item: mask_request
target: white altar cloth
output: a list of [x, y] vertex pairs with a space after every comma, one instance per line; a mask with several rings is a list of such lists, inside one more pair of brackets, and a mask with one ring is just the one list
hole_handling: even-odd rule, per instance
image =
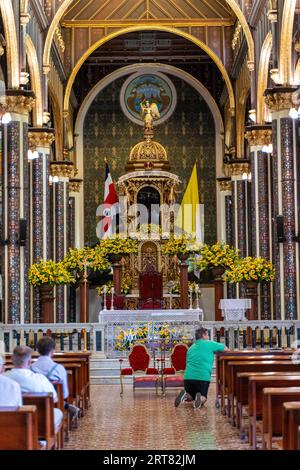
[[239, 320], [243, 321], [247, 320], [245, 317], [245, 311], [251, 308], [251, 299], [220, 299], [219, 307], [222, 311], [222, 315], [225, 319], [231, 321]]
[[169, 321], [196, 322], [203, 321], [203, 309], [197, 309], [189, 310], [191, 309], [173, 310], [152, 310], [104, 310], [100, 311], [99, 316], [99, 323], [103, 324], [108, 323], [116, 322], [137, 321], [143, 321], [147, 322], [152, 321]]

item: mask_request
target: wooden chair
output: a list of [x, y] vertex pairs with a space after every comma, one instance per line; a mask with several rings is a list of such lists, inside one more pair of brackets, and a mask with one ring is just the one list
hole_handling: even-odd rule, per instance
[[295, 402], [283, 403], [283, 450], [296, 450], [298, 446], [297, 438], [298, 428], [300, 425], [300, 401]]
[[35, 405], [37, 409], [38, 417], [38, 439], [42, 441], [46, 441], [47, 445], [47, 449], [62, 448], [62, 443], [60, 442], [61, 434], [61, 425], [55, 435], [54, 420], [54, 408], [53, 397], [52, 393], [23, 393], [23, 403], [27, 405]]
[[136, 388], [150, 388], [155, 387], [157, 394], [159, 381], [159, 376], [158, 369], [154, 367], [150, 368], [149, 366], [151, 358], [149, 353], [144, 345], [136, 344], [132, 348], [128, 357], [130, 368], [122, 368], [123, 359], [119, 359], [120, 365], [120, 384], [121, 388], [120, 395], [122, 396], [124, 391], [123, 384], [123, 376], [133, 376], [133, 390], [135, 391]]
[[185, 370], [186, 366], [186, 358], [188, 349], [187, 344], [179, 343], [174, 346], [170, 356], [171, 363], [171, 367], [164, 367], [162, 370], [162, 380], [163, 394], [165, 397], [166, 388], [172, 388], [177, 387], [184, 388], [184, 383], [183, 374]]
[[38, 441], [38, 425], [37, 406], [23, 406], [21, 407], [0, 407], [0, 450], [39, 450], [40, 448]]
[[63, 424], [61, 428], [61, 438], [62, 448], [63, 446], [64, 439], [69, 440], [69, 430], [70, 426], [69, 419], [69, 414], [67, 410], [65, 408], [65, 403], [63, 393], [63, 382], [53, 381], [52, 382], [56, 390], [58, 398], [58, 402], [54, 405], [61, 410], [63, 414]]
[[[263, 449], [272, 450], [272, 441], [274, 437], [282, 437], [283, 430], [282, 428], [283, 422], [282, 418], [283, 412], [283, 403], [296, 400], [300, 400], [300, 386], [295, 387], [293, 386], [288, 388], [284, 387], [285, 388], [265, 388], [263, 391]], [[282, 442], [278, 443], [282, 445]]]

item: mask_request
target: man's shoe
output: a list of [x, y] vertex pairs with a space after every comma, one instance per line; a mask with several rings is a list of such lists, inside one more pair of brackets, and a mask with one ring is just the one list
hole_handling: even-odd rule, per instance
[[186, 394], [185, 390], [182, 390], [176, 398], [175, 401], [175, 407], [178, 407], [187, 397], [187, 392]]
[[199, 392], [197, 392], [195, 398], [194, 404], [194, 408], [197, 409], [201, 408], [202, 404], [202, 400], [201, 393]]

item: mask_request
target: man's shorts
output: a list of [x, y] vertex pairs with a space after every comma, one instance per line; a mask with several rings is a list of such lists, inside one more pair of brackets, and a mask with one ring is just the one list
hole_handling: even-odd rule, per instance
[[200, 392], [202, 396], [207, 397], [209, 387], [210, 383], [209, 381], [195, 380], [184, 380], [184, 386], [185, 390], [193, 399], [194, 401], [196, 394], [196, 393]]

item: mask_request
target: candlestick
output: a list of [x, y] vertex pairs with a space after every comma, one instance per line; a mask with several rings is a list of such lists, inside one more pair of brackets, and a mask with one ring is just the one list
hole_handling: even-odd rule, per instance
[[193, 308], [193, 289], [191, 286], [189, 289], [190, 305], [189, 309], [192, 310]]
[[114, 310], [114, 287], [112, 287], [111, 292], [111, 310]]
[[197, 285], [195, 290], [196, 292], [196, 309], [199, 310], [200, 308], [199, 301], [199, 297], [200, 289], [198, 285]]
[[107, 310], [106, 299], [107, 287], [108, 286], [104, 285], [103, 294], [103, 310], [105, 311]]

